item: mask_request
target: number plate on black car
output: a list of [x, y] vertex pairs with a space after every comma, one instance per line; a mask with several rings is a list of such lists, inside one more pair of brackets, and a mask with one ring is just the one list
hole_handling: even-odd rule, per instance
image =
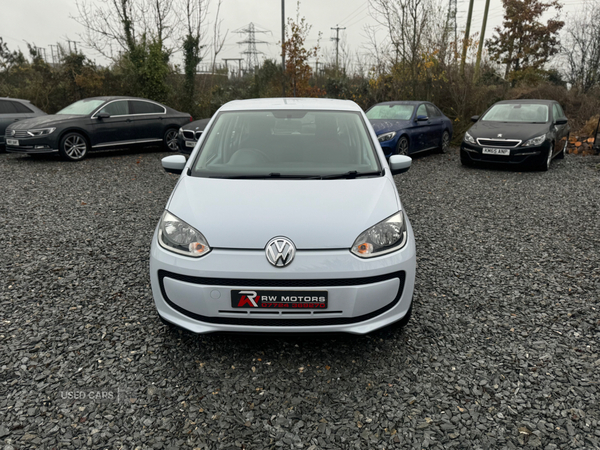
[[489, 154], [506, 156], [510, 156], [510, 149], [487, 148], [483, 148], [482, 151], [483, 154]]
[[250, 309], [291, 310], [327, 309], [328, 300], [328, 291], [282, 291], [260, 290], [231, 290], [231, 307], [236, 308]]

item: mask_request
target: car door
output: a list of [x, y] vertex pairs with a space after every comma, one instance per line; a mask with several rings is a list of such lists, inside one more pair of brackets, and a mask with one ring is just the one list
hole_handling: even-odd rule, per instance
[[555, 129], [555, 144], [554, 153], [560, 152], [564, 147], [568, 138], [569, 124], [564, 124], [560, 125], [556, 124], [556, 120], [566, 118], [563, 111], [561, 106], [557, 103], [554, 103], [552, 109], [554, 129]]
[[[429, 118], [426, 106], [427, 105], [423, 103], [418, 106], [417, 111], [415, 117], [415, 124], [414, 133], [416, 136], [416, 140], [412, 142], [414, 143], [413, 151], [418, 151], [426, 149], [430, 147], [429, 143], [431, 139], [429, 133], [430, 135], [430, 129]], [[427, 120], [421, 121], [417, 120], [419, 116], [427, 117]]]
[[426, 108], [428, 113], [429, 119], [430, 128], [429, 133], [429, 147], [436, 147], [440, 146], [442, 135], [444, 128], [444, 124], [442, 115], [440, 111], [434, 105], [427, 103]]
[[164, 117], [166, 113], [166, 109], [161, 105], [150, 101], [140, 100], [129, 100], [130, 111], [131, 115], [133, 137], [139, 142], [151, 142], [163, 139], [164, 128], [165, 122]]
[[[101, 147], [119, 145], [121, 144], [126, 145], [132, 143], [133, 139], [131, 129], [131, 119], [129, 113], [129, 107], [128, 100], [114, 100], [105, 105], [93, 115], [94, 122], [93, 126], [94, 130], [92, 139], [94, 147]], [[108, 113], [109, 117], [97, 117]]]

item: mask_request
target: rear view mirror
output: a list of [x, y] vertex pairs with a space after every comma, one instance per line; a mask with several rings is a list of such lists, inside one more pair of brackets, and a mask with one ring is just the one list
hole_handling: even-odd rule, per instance
[[404, 155], [391, 155], [389, 161], [389, 166], [393, 176], [408, 171], [411, 166], [412, 162], [412, 158]]
[[475, 115], [471, 117], [471, 121], [473, 122], [477, 122], [479, 119], [479, 115]]
[[110, 118], [110, 114], [106, 113], [101, 113], [95, 116], [99, 119], [105, 119]]
[[568, 123], [568, 122], [567, 118], [560, 118], [562, 119], [557, 119], [555, 122], [556, 125], [563, 125]]
[[162, 159], [161, 162], [163, 167], [168, 173], [181, 174], [186, 164], [186, 160], [185, 156], [181, 155], [172, 155]]
[[419, 115], [416, 117], [416, 121], [419, 122], [425, 121], [429, 120], [428, 116], [424, 115]]

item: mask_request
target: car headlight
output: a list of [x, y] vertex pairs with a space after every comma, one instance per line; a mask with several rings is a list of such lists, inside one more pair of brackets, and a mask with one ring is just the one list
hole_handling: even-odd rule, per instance
[[469, 132], [465, 132], [464, 141], [472, 144], [476, 144], [476, 143], [475, 139], [471, 136]]
[[180, 127], [178, 131], [178, 133], [181, 137], [182, 136], [184, 131], [183, 128]]
[[381, 142], [385, 142], [390, 140], [393, 139], [396, 134], [396, 132], [389, 132], [378, 136], [378, 141]]
[[165, 210], [163, 214], [159, 225], [158, 238], [159, 244], [164, 248], [179, 254], [194, 257], [200, 257], [208, 254], [211, 250], [204, 236], [197, 230], [185, 222]]
[[49, 135], [50, 134], [56, 130], [56, 128], [45, 128], [43, 129], [32, 129], [27, 131], [27, 134], [33, 137]]
[[524, 147], [534, 146], [538, 146], [540, 145], [544, 142], [546, 138], [546, 133], [542, 135], [528, 140], [526, 142], [521, 145]]
[[351, 252], [357, 256], [363, 258], [368, 258], [383, 255], [400, 249], [405, 246], [408, 238], [406, 222], [403, 212], [399, 212], [373, 226], [365, 231], [357, 238], [352, 247]]

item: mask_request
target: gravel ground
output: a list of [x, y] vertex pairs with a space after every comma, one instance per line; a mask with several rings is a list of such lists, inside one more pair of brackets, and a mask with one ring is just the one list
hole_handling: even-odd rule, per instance
[[148, 253], [151, 235], [177, 178], [162, 171], [159, 162], [164, 153], [145, 151], [97, 154], [75, 165], [52, 158], [35, 159], [11, 154], [0, 154], [0, 184], [3, 190], [0, 219], [0, 448], [140, 448], [281, 449], [498, 448], [600, 448], [600, 224], [600, 158], [569, 155], [545, 173], [462, 168], [455, 148], [448, 154], [416, 158], [410, 171], [395, 178], [417, 238], [418, 266], [414, 317], [404, 330], [391, 329], [365, 337], [345, 336], [262, 337], [211, 335], [199, 337], [167, 330], [156, 317], [149, 284]]

